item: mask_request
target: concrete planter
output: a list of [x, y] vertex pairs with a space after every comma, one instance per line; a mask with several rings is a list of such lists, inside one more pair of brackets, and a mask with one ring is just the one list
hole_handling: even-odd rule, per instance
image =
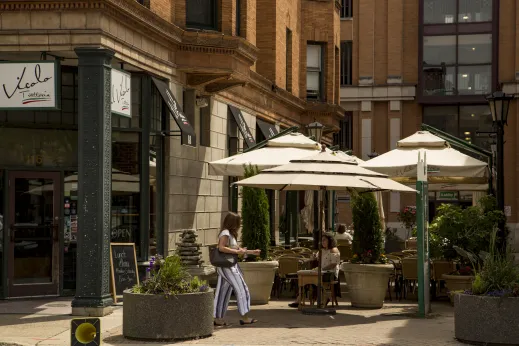
[[261, 261], [259, 262], [240, 262], [239, 265], [243, 273], [244, 278], [250, 292], [251, 302], [252, 305], [265, 305], [269, 302], [276, 271], [279, 265], [277, 261]]
[[389, 276], [393, 270], [393, 265], [387, 264], [362, 264], [342, 263], [342, 269], [344, 272], [350, 295], [351, 303], [353, 307], [366, 308], [382, 308], [388, 285]]
[[130, 339], [147, 340], [175, 340], [190, 339], [210, 336], [213, 332], [213, 317], [214, 295], [213, 290], [204, 292], [171, 296], [135, 294], [126, 290], [124, 294], [123, 321], [123, 336]]
[[517, 318], [519, 315], [519, 298], [501, 298], [460, 294], [456, 294], [454, 299], [455, 301], [455, 337], [462, 342], [484, 345], [519, 345], [519, 324]]
[[474, 276], [454, 275], [443, 274], [441, 279], [445, 280], [446, 286], [449, 291], [461, 291], [470, 290], [472, 287], [472, 283], [474, 279]]

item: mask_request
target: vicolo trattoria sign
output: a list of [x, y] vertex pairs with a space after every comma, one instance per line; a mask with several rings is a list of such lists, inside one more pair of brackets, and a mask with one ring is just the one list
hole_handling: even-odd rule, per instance
[[112, 68], [111, 77], [111, 112], [127, 117], [131, 118], [131, 75], [125, 72], [118, 70]]
[[60, 105], [59, 89], [60, 85], [60, 64], [56, 61], [37, 61], [35, 62], [0, 62], [0, 109], [40, 109], [44, 108], [59, 109]]

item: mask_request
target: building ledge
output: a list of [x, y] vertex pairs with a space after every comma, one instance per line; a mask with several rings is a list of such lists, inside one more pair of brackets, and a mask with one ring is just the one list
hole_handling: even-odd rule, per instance
[[[502, 90], [504, 93], [514, 95], [517, 99], [519, 96], [519, 79], [515, 81], [505, 82], [502, 83]], [[516, 73], [517, 76], [519, 73]]]
[[341, 102], [375, 101], [413, 101], [416, 96], [416, 85], [406, 84], [387, 84], [383, 85], [370, 85], [348, 86], [341, 86], [340, 93], [340, 98]]

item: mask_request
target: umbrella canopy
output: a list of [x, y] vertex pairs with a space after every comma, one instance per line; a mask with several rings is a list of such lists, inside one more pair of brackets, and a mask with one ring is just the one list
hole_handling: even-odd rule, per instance
[[290, 160], [302, 158], [319, 153], [321, 149], [320, 144], [300, 133], [290, 133], [288, 134], [268, 141], [265, 147], [255, 150], [239, 154], [209, 163], [209, 174], [214, 175], [233, 176], [244, 177], [244, 165], [252, 165], [257, 166], [260, 171], [289, 163]]
[[341, 190], [374, 191], [386, 190], [406, 192], [416, 192], [416, 190], [391, 180], [385, 175], [380, 173], [374, 172], [359, 166], [354, 159], [343, 157], [335, 153], [327, 152], [324, 151], [317, 154], [302, 159], [292, 160], [286, 165], [264, 170], [260, 174], [240, 181], [236, 183], [237, 185], [284, 191], [293, 190], [297, 191], [306, 190], [319, 190], [323, 189], [340, 191]]
[[[485, 162], [476, 159], [462, 153], [450, 147], [448, 143], [443, 139], [434, 135], [427, 131], [419, 131], [414, 134], [397, 142], [397, 148], [361, 164], [364, 167], [374, 171], [386, 174], [392, 178], [405, 177], [410, 177], [415, 178], [417, 175], [417, 160], [419, 153], [421, 157], [426, 157], [429, 175], [436, 177], [477, 178], [486, 178], [488, 169]], [[486, 183], [480, 179], [479, 184]], [[463, 182], [462, 178], [455, 182]], [[465, 182], [470, 181], [465, 178]]]

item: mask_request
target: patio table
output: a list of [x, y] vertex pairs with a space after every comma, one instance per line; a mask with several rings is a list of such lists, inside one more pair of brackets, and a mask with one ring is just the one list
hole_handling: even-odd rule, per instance
[[[318, 286], [318, 270], [299, 270], [297, 273], [298, 277], [299, 293], [299, 304], [298, 308], [300, 311], [305, 304], [305, 300], [304, 287], [307, 285], [313, 285]], [[331, 273], [331, 271], [325, 271], [323, 270], [321, 274], [323, 275], [327, 273]], [[321, 289], [321, 295], [324, 295], [324, 286]], [[321, 301], [325, 301], [322, 298]], [[310, 304], [313, 305], [313, 303]]]

